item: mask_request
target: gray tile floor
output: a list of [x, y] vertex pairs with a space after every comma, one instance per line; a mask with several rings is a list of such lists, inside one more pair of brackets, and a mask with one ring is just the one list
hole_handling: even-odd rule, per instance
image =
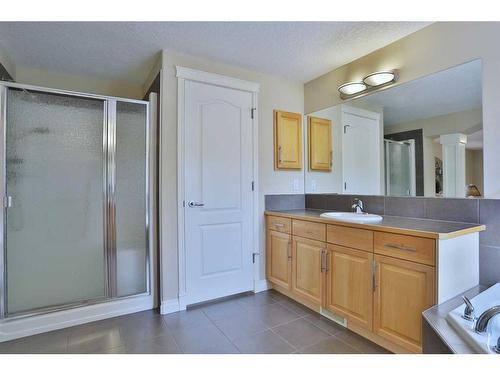
[[246, 295], [177, 313], [162, 316], [156, 311], [148, 311], [82, 325], [0, 344], [0, 353], [116, 353], [167, 353], [312, 353], [333, 354], [388, 353], [387, 351], [354, 333], [330, 321], [275, 291], [269, 291], [256, 294]]

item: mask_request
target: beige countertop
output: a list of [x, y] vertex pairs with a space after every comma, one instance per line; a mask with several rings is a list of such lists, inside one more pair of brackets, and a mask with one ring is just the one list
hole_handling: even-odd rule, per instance
[[474, 223], [467, 223], [413, 218], [394, 216], [385, 216], [381, 215], [384, 219], [379, 223], [362, 224], [346, 222], [327, 218], [319, 217], [323, 212], [332, 212], [332, 210], [327, 211], [323, 210], [307, 209], [296, 209], [294, 210], [286, 210], [266, 211], [265, 214], [270, 215], [295, 218], [304, 220], [366, 229], [425, 237], [439, 239], [445, 239], [452, 238], [471, 233], [483, 231], [487, 228], [483, 225]]

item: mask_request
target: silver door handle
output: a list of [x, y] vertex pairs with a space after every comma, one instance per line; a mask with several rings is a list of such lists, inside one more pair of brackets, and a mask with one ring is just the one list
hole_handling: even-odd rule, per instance
[[197, 202], [193, 201], [189, 201], [191, 202], [188, 202], [188, 206], [192, 208], [195, 207], [202, 207], [205, 205], [202, 203]]
[[417, 250], [416, 248], [403, 245], [388, 243], [384, 244], [385, 248], [386, 247], [395, 249], [412, 252], [416, 252]]
[[321, 249], [321, 259], [320, 257], [321, 264], [321, 273], [325, 272], [327, 271], [326, 250]]

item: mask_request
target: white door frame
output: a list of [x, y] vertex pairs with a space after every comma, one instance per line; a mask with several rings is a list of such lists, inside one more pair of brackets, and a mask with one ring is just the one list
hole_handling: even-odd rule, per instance
[[[185, 198], [185, 131], [184, 120], [185, 90], [185, 82], [190, 81], [199, 82], [227, 88], [235, 89], [252, 93], [252, 107], [254, 108], [252, 122], [253, 132], [252, 146], [253, 170], [253, 177], [254, 187], [252, 197], [253, 197], [252, 214], [252, 246], [254, 253], [259, 253], [259, 235], [258, 230], [259, 226], [258, 207], [258, 114], [258, 94], [261, 86], [257, 83], [218, 74], [196, 70], [180, 66], [176, 66], [176, 76], [178, 80], [177, 105], [177, 193], [178, 200], [177, 211], [178, 241], [178, 275], [179, 291], [178, 289], [179, 310], [186, 310], [187, 293], [186, 278], [187, 274], [186, 265], [185, 232], [184, 202]], [[255, 261], [253, 273], [254, 277], [254, 292], [256, 287], [256, 281], [259, 280], [260, 270], [260, 261]]]

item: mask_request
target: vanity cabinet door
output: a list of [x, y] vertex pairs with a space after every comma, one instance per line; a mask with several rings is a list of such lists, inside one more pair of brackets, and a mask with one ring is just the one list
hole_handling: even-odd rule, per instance
[[319, 308], [322, 302], [323, 288], [323, 272], [324, 264], [322, 261], [326, 253], [325, 243], [318, 241], [293, 236], [292, 274], [292, 290], [294, 294], [307, 300]]
[[271, 282], [288, 290], [291, 289], [291, 264], [292, 248], [291, 237], [289, 234], [268, 230], [267, 236], [266, 259], [266, 267], [267, 279]]
[[379, 255], [375, 255], [375, 263], [376, 267], [375, 278], [374, 317], [374, 333], [414, 352], [421, 352], [422, 337], [421, 336], [422, 312], [435, 303], [435, 268], [429, 266]]
[[332, 125], [330, 120], [309, 116], [308, 119], [308, 142], [309, 170], [318, 171], [332, 171]]
[[373, 280], [372, 276], [373, 258], [372, 253], [335, 245], [328, 245], [327, 259], [325, 308], [335, 313], [348, 319], [349, 323], [371, 330], [372, 326], [373, 294]]
[[281, 111], [274, 111], [275, 163], [275, 169], [302, 169], [302, 115], [298, 113], [294, 113]]

